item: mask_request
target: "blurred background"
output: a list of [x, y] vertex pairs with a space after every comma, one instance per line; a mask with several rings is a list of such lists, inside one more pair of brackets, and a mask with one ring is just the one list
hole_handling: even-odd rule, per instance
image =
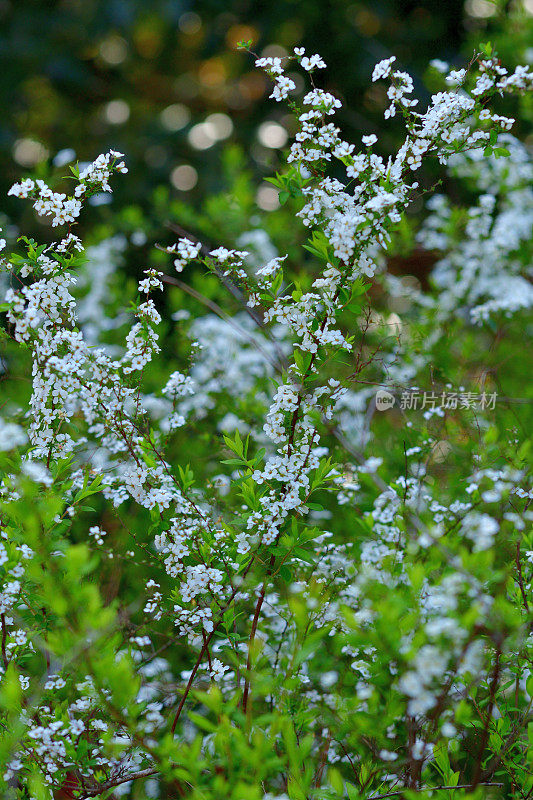
[[113, 147], [128, 155], [129, 179], [117, 182], [117, 205], [131, 204], [146, 213], [154, 204], [154, 191], [165, 184], [170, 194], [158, 197], [160, 203], [182, 198], [192, 208], [223, 187], [222, 154], [233, 144], [241, 150], [241, 160], [257, 180], [255, 200], [260, 211], [276, 207], [276, 192], [260, 178], [272, 174], [293, 125], [285, 110], [267, 99], [270, 89], [266, 76], [254, 68], [252, 56], [235, 48], [240, 40], [253, 40], [253, 50], [260, 55], [284, 55], [298, 44], [323, 55], [329, 67], [322, 84], [345, 100], [345, 110], [338, 118], [348, 138], [358, 143], [362, 134], [378, 133], [385, 153], [394, 145], [396, 126], [384, 122], [385, 86], [369, 83], [374, 62], [395, 53], [400, 64], [414, 75], [418, 92], [424, 97], [424, 72], [430, 59], [439, 58], [454, 64], [464, 64], [476, 42], [496, 38], [509, 67], [532, 39], [533, 0], [497, 3], [486, 0], [451, 0], [428, 2], [417, 0], [374, 0], [365, 3], [348, 0], [278, 0], [274, 3], [257, 0], [60, 0], [0, 0], [0, 191], [9, 221], [22, 225], [27, 233], [40, 226], [28, 205], [5, 196], [9, 186], [27, 172], [48, 178], [52, 169], [65, 171], [70, 160], [86, 161]]

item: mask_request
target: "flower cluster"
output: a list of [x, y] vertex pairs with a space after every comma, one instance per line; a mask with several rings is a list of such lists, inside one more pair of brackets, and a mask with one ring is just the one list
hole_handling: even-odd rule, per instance
[[118, 161], [123, 155], [115, 151], [110, 151], [106, 154], [103, 154], [79, 173], [79, 181], [72, 196], [68, 196], [64, 193], [54, 192], [41, 180], [34, 181], [30, 178], [12, 186], [8, 193], [17, 197], [34, 199], [33, 207], [40, 216], [52, 216], [52, 227], [75, 222], [79, 216], [82, 206], [81, 197], [85, 196], [96, 188], [102, 191], [111, 192], [109, 178], [113, 172], [128, 172], [124, 161]]

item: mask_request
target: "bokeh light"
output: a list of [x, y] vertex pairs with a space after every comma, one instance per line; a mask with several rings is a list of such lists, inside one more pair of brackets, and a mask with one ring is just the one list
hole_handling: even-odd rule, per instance
[[476, 18], [488, 18], [494, 15], [497, 11], [497, 5], [489, 0], [466, 0], [465, 5], [465, 12], [470, 16]]
[[198, 179], [198, 172], [190, 165], [185, 164], [178, 166], [172, 170], [170, 179], [173, 186], [180, 191], [188, 191], [192, 189], [196, 186]]
[[269, 211], [273, 210], [279, 207], [278, 191], [271, 185], [266, 183], [260, 186], [256, 195], [256, 203], [262, 210]]
[[194, 34], [199, 32], [202, 24], [200, 16], [194, 12], [185, 12], [179, 19], [178, 23], [180, 31], [189, 35]]
[[49, 154], [48, 149], [41, 143], [31, 138], [23, 138], [16, 141], [13, 147], [13, 159], [20, 165], [27, 168], [35, 166], [46, 159]]
[[274, 149], [283, 147], [288, 142], [288, 133], [284, 127], [278, 123], [273, 121], [266, 121], [259, 126], [257, 135], [260, 142], [265, 147]]
[[164, 128], [172, 132], [180, 130], [186, 126], [189, 123], [191, 116], [189, 109], [183, 104], [179, 103], [175, 103], [164, 108], [160, 115], [161, 122]]
[[108, 64], [112, 66], [116, 66], [122, 63], [126, 60], [128, 53], [128, 46], [126, 41], [124, 38], [117, 35], [112, 35], [101, 42], [99, 49], [99, 54], [101, 59]]
[[130, 108], [127, 102], [121, 99], [116, 99], [107, 103], [104, 109], [104, 116], [107, 122], [112, 125], [118, 125], [123, 124], [128, 121], [130, 114]]

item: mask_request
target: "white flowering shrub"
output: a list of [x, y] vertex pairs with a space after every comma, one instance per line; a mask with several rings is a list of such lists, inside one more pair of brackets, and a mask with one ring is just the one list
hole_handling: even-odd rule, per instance
[[[507, 325], [514, 325], [507, 339], [518, 348], [531, 293], [528, 276], [532, 214], [531, 163], [527, 149], [509, 133], [513, 120], [497, 112], [498, 97], [531, 90], [533, 73], [521, 67], [510, 75], [488, 47], [465, 70], [451, 71], [424, 111], [413, 97], [413, 80], [389, 58], [375, 66], [372, 80], [388, 81], [386, 118], [401, 116], [407, 133], [399, 150], [386, 159], [375, 152], [376, 136], [364, 136], [362, 150], [344, 140], [332, 119], [341, 102], [317, 86], [322, 59], [297, 47], [293, 57], [257, 59], [274, 81], [273, 99], [289, 104], [299, 123], [284, 169], [274, 179], [286, 225], [310, 230], [298, 265], [257, 233], [243, 231], [234, 248], [203, 245], [188, 235], [161, 249], [178, 274], [202, 268], [233, 292], [234, 314], [206, 299], [212, 313], [189, 320], [187, 309], [171, 309], [191, 356], [174, 370], [158, 299], [165, 283], [184, 283], [154, 267], [146, 268], [128, 314], [122, 286], [111, 290], [112, 265], [124, 255], [120, 235], [86, 246], [72, 230], [88, 197], [111, 189], [117, 173], [128, 172], [122, 155], [111, 150], [83, 170], [72, 169], [73, 192], [57, 192], [29, 176], [10, 189], [61, 232], [48, 246], [22, 237], [19, 248], [2, 260], [10, 281], [4, 304], [6, 335], [31, 362], [31, 396], [23, 409], [7, 399], [0, 426], [1, 712], [0, 757], [4, 798], [144, 797], [248, 800], [405, 797], [531, 797], [533, 790], [533, 686], [532, 661], [533, 549], [525, 431], [503, 417], [484, 390]], [[422, 192], [416, 173], [431, 158], [469, 184], [473, 206], [457, 207], [445, 194], [433, 194], [416, 241], [437, 254], [428, 292], [407, 283], [387, 270], [387, 250], [395, 247], [412, 200]], [[286, 64], [295, 61], [307, 75], [310, 87], [299, 100]], [[375, 396], [382, 385], [392, 404], [401, 392], [411, 399], [379, 416]], [[434, 398], [417, 410], [411, 398], [425, 386]], [[481, 408], [473, 412], [474, 386], [483, 388]], [[386, 318], [383, 299], [405, 310]], [[478, 379], [480, 351], [488, 361]]]

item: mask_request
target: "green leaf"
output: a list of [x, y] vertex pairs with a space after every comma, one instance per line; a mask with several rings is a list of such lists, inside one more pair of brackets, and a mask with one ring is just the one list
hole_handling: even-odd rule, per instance
[[328, 779], [330, 784], [336, 793], [342, 797], [344, 794], [344, 782], [340, 773], [336, 768], [330, 768], [328, 771]]

